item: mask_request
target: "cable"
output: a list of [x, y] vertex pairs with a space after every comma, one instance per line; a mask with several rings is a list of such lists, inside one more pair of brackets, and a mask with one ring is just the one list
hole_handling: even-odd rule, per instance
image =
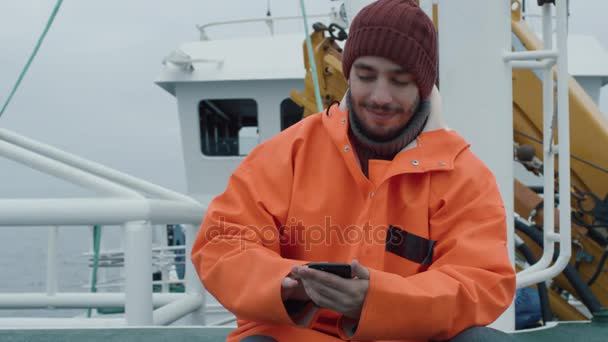
[[601, 224], [590, 224], [584, 221], [579, 217], [576, 215], [572, 215], [573, 222], [574, 220], [577, 225], [578, 225], [588, 229], [607, 228], [608, 228], [608, 225], [600, 223]]
[[594, 273], [587, 283], [590, 286], [595, 282], [603, 270], [604, 265], [606, 261], [608, 258], [608, 249], [604, 251], [596, 269]]
[[[608, 174], [608, 169], [601, 166], [595, 164], [582, 158], [575, 155], [571, 154], [571, 158], [576, 160], [596, 169]], [[531, 140], [537, 143], [542, 144], [543, 144], [543, 142], [536, 138], [518, 130], [514, 130], [514, 134], [515, 133]]]
[[[602, 309], [602, 307], [598, 299], [578, 272], [574, 268], [571, 264], [567, 264], [562, 273], [564, 274], [579, 296], [582, 302], [592, 314], [597, 312]], [[530, 237], [535, 243], [541, 247], [544, 245], [542, 233], [537, 229], [529, 225], [520, 219], [515, 219], [515, 228]], [[559, 250], [555, 250], [553, 258], [555, 261], [559, 254]]]
[[[540, 282], [536, 284], [539, 296], [541, 308], [541, 313], [544, 325], [553, 320], [550, 305], [547, 288], [545, 282]], [[522, 254], [528, 263], [531, 265], [535, 264], [537, 261], [532, 252], [524, 243], [516, 247]]]
[[0, 117], [3, 115], [11, 100], [14, 95], [19, 87], [30, 66], [35, 58], [56, 16], [62, 4], [63, 0], [58, 0], [52, 13], [48, 20], [45, 28], [43, 32], [39, 38], [37, 43], [33, 51], [28, 60], [12, 90], [5, 103], [0, 111]]

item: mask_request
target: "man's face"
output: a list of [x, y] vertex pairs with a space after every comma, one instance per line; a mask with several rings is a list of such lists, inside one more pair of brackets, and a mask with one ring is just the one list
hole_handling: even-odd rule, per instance
[[385, 58], [372, 56], [358, 57], [354, 62], [350, 72], [349, 79], [352, 105], [366, 135], [377, 140], [385, 140], [393, 138], [410, 120], [419, 104], [419, 91], [413, 74], [409, 73], [400, 66]]

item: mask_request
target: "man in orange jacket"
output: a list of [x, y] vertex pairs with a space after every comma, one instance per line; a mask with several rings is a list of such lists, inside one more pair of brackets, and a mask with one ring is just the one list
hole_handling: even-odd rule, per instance
[[[434, 86], [437, 76], [437, 37], [431, 21], [413, 0], [380, 0], [364, 8], [352, 22], [343, 55], [343, 70], [349, 81], [349, 90], [341, 104], [303, 120], [256, 148], [232, 174], [227, 189], [210, 204], [192, 251], [192, 260], [206, 289], [238, 318], [238, 328], [229, 335], [228, 341], [333, 341], [342, 340], [415, 341], [441, 340], [460, 341], [508, 341], [510, 336], [484, 326], [494, 321], [511, 303], [515, 292], [515, 275], [506, 250], [506, 215], [494, 176], [470, 150], [467, 142], [442, 122], [438, 90]], [[344, 278], [306, 266], [321, 261], [351, 264], [352, 278]]]

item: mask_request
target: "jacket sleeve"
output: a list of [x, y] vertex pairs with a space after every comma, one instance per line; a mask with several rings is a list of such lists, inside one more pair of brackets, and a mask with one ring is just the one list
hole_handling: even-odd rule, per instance
[[353, 340], [381, 339], [403, 339], [440, 340], [449, 339], [468, 327], [489, 325], [511, 304], [515, 291], [515, 273], [509, 259], [506, 244], [506, 213], [494, 177], [488, 169], [467, 149], [458, 157], [456, 167], [453, 171], [432, 176], [431, 187], [434, 191], [429, 210], [430, 237], [436, 242], [432, 264], [427, 271], [408, 277], [370, 269], [370, 281], [368, 291], [358, 326]]
[[254, 150], [231, 176], [226, 191], [214, 199], [208, 208], [192, 250], [191, 258], [202, 282], [208, 291], [225, 307], [240, 319], [281, 324], [294, 324], [288, 314], [281, 298], [281, 280], [289, 274], [293, 266], [306, 263], [302, 261], [285, 259], [280, 256], [280, 237], [279, 228], [285, 221], [291, 195], [292, 171], [290, 157], [276, 145], [263, 144]]

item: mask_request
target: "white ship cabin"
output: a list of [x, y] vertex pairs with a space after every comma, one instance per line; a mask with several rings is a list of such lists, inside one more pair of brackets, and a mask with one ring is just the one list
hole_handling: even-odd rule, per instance
[[187, 177], [188, 192], [205, 204], [210, 198], [223, 191], [231, 173], [242, 160], [257, 144], [268, 139], [299, 120], [304, 111], [289, 98], [291, 89], [303, 90], [305, 74], [302, 43], [305, 38], [303, 34], [241, 39], [199, 41], [183, 44], [165, 60], [163, 71], [157, 83], [177, 98], [184, 158]]
[[600, 98], [601, 88], [608, 84], [608, 54], [605, 49], [595, 37], [591, 36], [570, 34], [568, 38], [568, 55], [569, 61], [568, 65], [570, 73], [584, 89], [597, 105], [602, 109]]

